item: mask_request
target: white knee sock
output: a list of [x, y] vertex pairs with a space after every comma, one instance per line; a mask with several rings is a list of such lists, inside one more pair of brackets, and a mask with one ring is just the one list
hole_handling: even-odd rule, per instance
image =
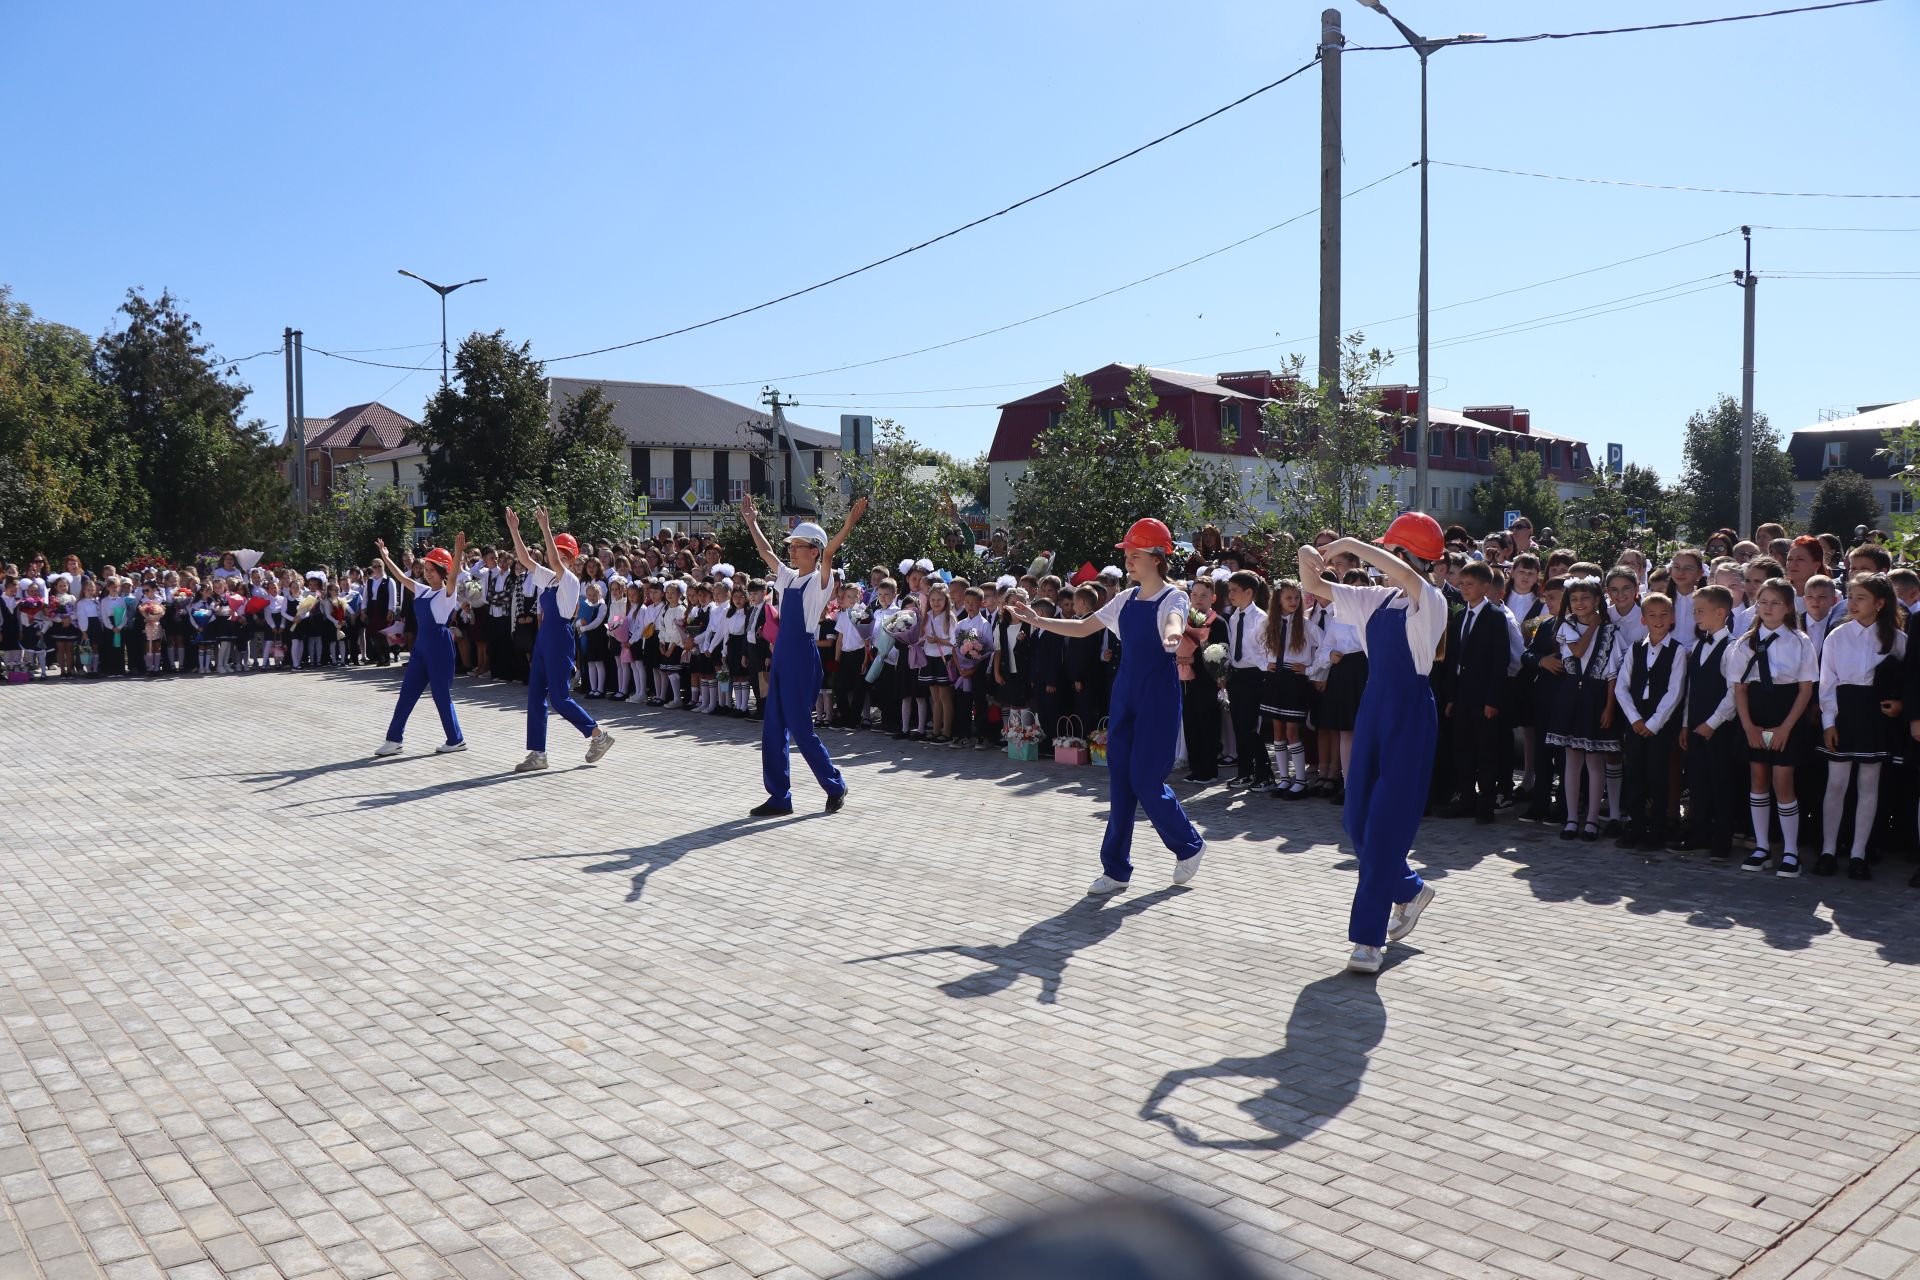
[[1798, 853], [1799, 808], [1797, 800], [1780, 802], [1778, 811], [1783, 834], [1783, 853], [1797, 857]]
[[1306, 776], [1305, 753], [1304, 743], [1289, 743], [1286, 749], [1287, 767], [1288, 775], [1297, 780], [1304, 780]]
[[1766, 792], [1749, 792], [1749, 802], [1756, 848], [1764, 853], [1769, 851], [1771, 836], [1771, 813], [1770, 794]]
[[[1851, 857], [1864, 859], [1868, 840], [1877, 818], [1878, 795], [1882, 764], [1876, 763], [1861, 763], [1858, 767], [1858, 783]], [[1830, 845], [1834, 838], [1828, 835], [1827, 841]]]
[[681, 677], [679, 673], [668, 673], [666, 677], [668, 684], [670, 702], [678, 703], [681, 695]]
[[1623, 789], [1624, 769], [1623, 764], [1618, 755], [1607, 755], [1605, 759], [1605, 787], [1607, 802], [1607, 812], [1610, 820], [1619, 821], [1621, 817], [1621, 794]]
[[[1844, 761], [1829, 761], [1828, 776], [1823, 800], [1822, 853], [1829, 856], [1835, 853], [1840, 829], [1845, 816], [1845, 797], [1854, 767]], [[1866, 772], [1870, 769], [1875, 771], [1874, 784], [1877, 792], [1877, 765], [1859, 765], [1862, 794], [1867, 788]], [[1855, 830], [1856, 848], [1861, 848], [1861, 831]]]

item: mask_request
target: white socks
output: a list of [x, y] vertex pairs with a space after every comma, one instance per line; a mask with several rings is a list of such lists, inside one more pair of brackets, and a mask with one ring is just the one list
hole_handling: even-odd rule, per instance
[[1624, 778], [1624, 765], [1618, 756], [1609, 754], [1605, 758], [1605, 788], [1607, 803], [1607, 812], [1611, 820], [1619, 822], [1621, 815], [1621, 796]]
[[1305, 748], [1304, 743], [1291, 743], [1286, 745], [1285, 754], [1287, 776], [1303, 781], [1306, 777]]

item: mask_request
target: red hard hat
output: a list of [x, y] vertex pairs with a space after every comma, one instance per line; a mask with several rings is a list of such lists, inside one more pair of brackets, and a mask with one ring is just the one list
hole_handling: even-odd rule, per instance
[[1160, 520], [1148, 517], [1137, 520], [1128, 530], [1123, 540], [1115, 545], [1117, 550], [1159, 550], [1171, 555], [1173, 547], [1173, 538], [1168, 526]]
[[424, 560], [440, 567], [444, 573], [451, 575], [454, 567], [453, 557], [449, 551], [443, 548], [435, 548], [426, 553]]
[[1392, 548], [1401, 548], [1422, 560], [1437, 561], [1445, 555], [1442, 529], [1436, 520], [1423, 512], [1411, 511], [1397, 516], [1383, 536], [1376, 540], [1377, 544]]
[[558, 550], [569, 560], [576, 558], [580, 555], [579, 543], [570, 533], [564, 533], [553, 534], [553, 541]]

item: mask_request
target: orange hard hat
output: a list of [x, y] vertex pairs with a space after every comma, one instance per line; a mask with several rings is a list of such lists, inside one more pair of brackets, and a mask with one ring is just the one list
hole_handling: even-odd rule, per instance
[[1408, 511], [1396, 517], [1387, 530], [1376, 542], [1380, 545], [1392, 548], [1400, 548], [1423, 560], [1438, 561], [1445, 553], [1442, 528], [1433, 517], [1418, 511]]
[[443, 548], [434, 548], [426, 553], [424, 559], [429, 563], [439, 566], [445, 574], [451, 575], [454, 568], [454, 562], [451, 553]]
[[1115, 545], [1117, 550], [1159, 550], [1170, 555], [1173, 549], [1173, 538], [1168, 526], [1160, 520], [1148, 517], [1137, 520], [1128, 530], [1123, 540]]
[[557, 549], [569, 560], [577, 558], [580, 554], [580, 549], [577, 540], [569, 533], [564, 532], [553, 535], [553, 541]]

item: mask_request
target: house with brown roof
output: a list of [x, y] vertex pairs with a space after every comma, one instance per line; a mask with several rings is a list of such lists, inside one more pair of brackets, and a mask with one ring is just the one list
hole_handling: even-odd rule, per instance
[[305, 467], [309, 509], [331, 499], [336, 468], [407, 445], [418, 423], [377, 401], [350, 406], [327, 418], [304, 418], [305, 453], [299, 464]]

